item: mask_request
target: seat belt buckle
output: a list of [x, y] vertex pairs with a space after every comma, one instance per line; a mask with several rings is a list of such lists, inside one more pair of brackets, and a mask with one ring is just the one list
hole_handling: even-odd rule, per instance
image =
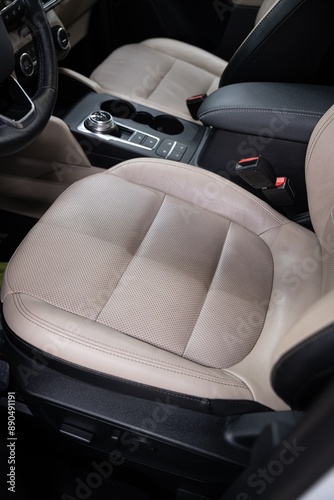
[[188, 98], [186, 101], [187, 106], [190, 114], [194, 120], [198, 120], [198, 111], [200, 107], [204, 101], [207, 97], [207, 94], [199, 94]]
[[252, 187], [256, 189], [272, 188], [275, 187], [276, 181], [276, 174], [271, 164], [261, 155], [257, 157], [248, 158], [240, 160], [235, 169], [236, 173], [248, 184]]
[[290, 181], [287, 177], [281, 177], [277, 178], [276, 174], [270, 162], [261, 155], [257, 157], [247, 158], [239, 161], [235, 169], [236, 174], [241, 178], [249, 185], [253, 188], [260, 190], [264, 196], [273, 207], [290, 207], [294, 205], [295, 201], [295, 194], [291, 186]]
[[263, 189], [262, 191], [264, 195], [267, 199], [270, 204], [275, 207], [289, 207], [294, 205], [295, 201], [295, 194], [290, 184], [290, 180], [285, 177], [281, 177], [276, 179], [275, 187], [271, 188]]

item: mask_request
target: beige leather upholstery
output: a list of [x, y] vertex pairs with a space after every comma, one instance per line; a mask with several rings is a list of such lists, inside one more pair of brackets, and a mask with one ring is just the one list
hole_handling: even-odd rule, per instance
[[23, 341], [65, 361], [109, 375], [192, 397], [256, 401], [277, 410], [287, 408], [270, 387], [270, 373], [275, 362], [288, 349], [334, 319], [332, 304], [334, 268], [331, 264], [333, 227], [332, 169], [334, 120], [334, 106], [321, 121], [310, 142], [306, 169], [312, 219], [317, 235], [289, 221], [258, 199], [229, 181], [196, 167], [163, 160], [142, 159], [125, 162], [104, 173], [92, 176], [73, 185], [63, 194], [29, 234], [14, 256], [7, 269], [1, 294], [6, 322]]
[[222, 73], [227, 65], [227, 62], [205, 51], [179, 41], [168, 39], [158, 38], [144, 41], [140, 43], [127, 45], [116, 50], [92, 73], [91, 78], [113, 95], [149, 106], [185, 119], [192, 119], [186, 106], [186, 99], [193, 95], [201, 93], [210, 93], [218, 88], [219, 80]]
[[[186, 99], [191, 96], [203, 93], [209, 94], [218, 88], [220, 78], [228, 63], [228, 62], [209, 53], [199, 48], [179, 41], [164, 38], [148, 39], [138, 44], [125, 45], [116, 50], [101, 64], [92, 73], [91, 78], [107, 91], [118, 97], [142, 104], [188, 120], [192, 120], [186, 105]], [[277, 1], [266, 0], [259, 11], [257, 22], [261, 20]]]
[[258, 24], [266, 15], [280, 0], [264, 0], [258, 12], [256, 19], [256, 24]]

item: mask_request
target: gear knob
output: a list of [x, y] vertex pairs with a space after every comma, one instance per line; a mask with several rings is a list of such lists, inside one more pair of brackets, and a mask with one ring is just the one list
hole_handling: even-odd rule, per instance
[[114, 120], [113, 116], [108, 112], [99, 110], [92, 112], [85, 122], [86, 128], [95, 133], [102, 133], [109, 134], [117, 136], [119, 135], [119, 129], [117, 125]]

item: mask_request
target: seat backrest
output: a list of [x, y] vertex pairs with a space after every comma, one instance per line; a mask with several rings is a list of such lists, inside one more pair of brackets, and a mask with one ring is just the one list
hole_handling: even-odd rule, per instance
[[317, 124], [309, 143], [305, 169], [310, 212], [313, 226], [321, 245], [321, 252], [316, 252], [300, 263], [299, 269], [290, 270], [295, 276], [294, 286], [306, 287], [321, 265], [323, 274], [322, 296], [293, 327], [287, 334], [276, 349], [273, 360], [274, 369], [272, 378], [273, 386], [277, 393], [291, 406], [298, 409], [303, 408], [316, 396], [327, 381], [334, 376], [334, 188], [334, 105]]
[[275, 4], [279, 2], [279, 0], [264, 0], [258, 12], [255, 23], [255, 26], [261, 21], [274, 6]]
[[269, 81], [299, 83], [333, 84], [332, 67], [334, 60], [334, 31], [332, 27], [332, 21], [334, 17], [334, 0], [266, 0], [260, 9], [258, 17], [263, 16], [233, 56], [223, 74], [220, 82], [220, 86], [248, 81]]

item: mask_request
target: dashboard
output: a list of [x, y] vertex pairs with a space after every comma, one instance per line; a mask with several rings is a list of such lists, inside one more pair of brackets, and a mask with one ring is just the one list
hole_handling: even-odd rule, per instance
[[[14, 49], [15, 57], [15, 76], [28, 93], [28, 87], [33, 85], [36, 78], [36, 70], [37, 62], [34, 42], [29, 29], [24, 23], [24, 15], [25, 5], [23, 0], [0, 0], [0, 14], [3, 21], [7, 28]], [[59, 60], [63, 59], [67, 54], [70, 49], [69, 36], [55, 12], [54, 8], [64, 0], [42, 0], [42, 4], [47, 16], [50, 25], [57, 54]]]

